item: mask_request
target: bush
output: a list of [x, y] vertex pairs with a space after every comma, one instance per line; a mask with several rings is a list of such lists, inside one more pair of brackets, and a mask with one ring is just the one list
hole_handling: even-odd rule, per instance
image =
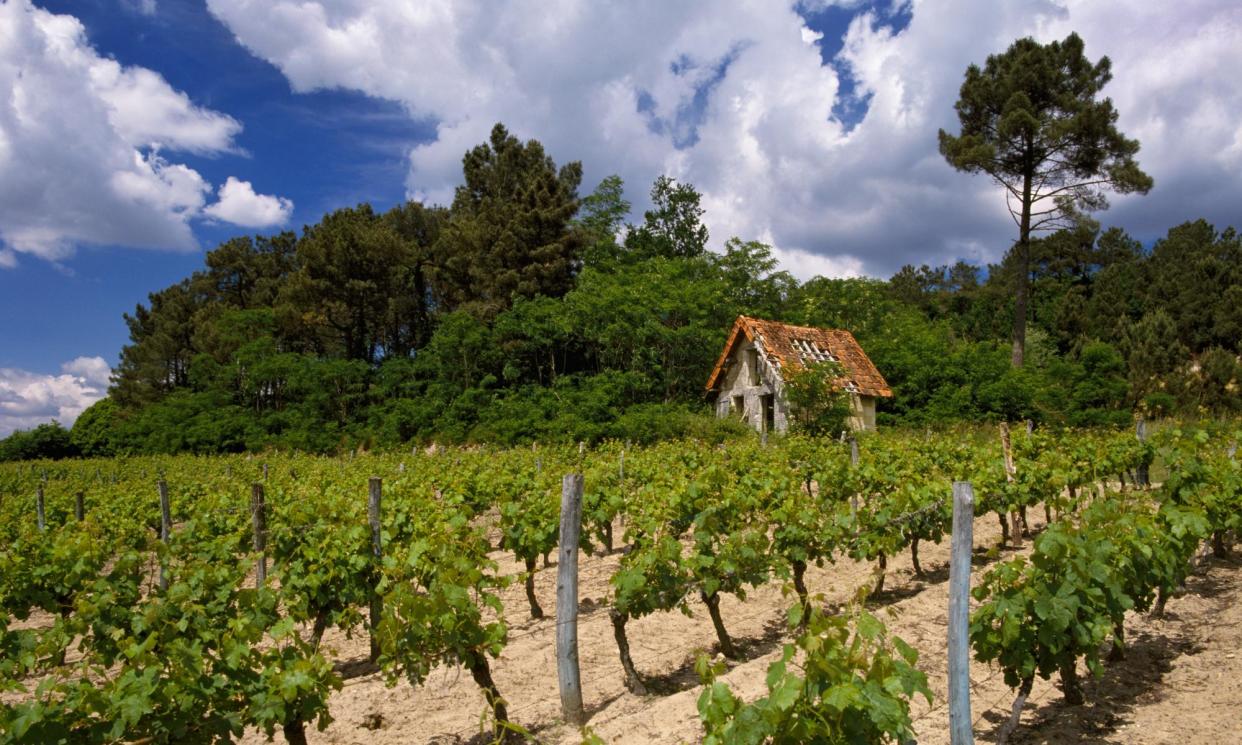
[[79, 452], [72, 442], [69, 431], [54, 420], [49, 423], [40, 425], [28, 431], [17, 430], [0, 442], [0, 461], [32, 460], [43, 459], [58, 459], [76, 456]]
[[1162, 418], [1170, 416], [1177, 409], [1177, 401], [1175, 397], [1168, 393], [1164, 392], [1155, 392], [1145, 396], [1142, 402], [1142, 408], [1151, 418]]

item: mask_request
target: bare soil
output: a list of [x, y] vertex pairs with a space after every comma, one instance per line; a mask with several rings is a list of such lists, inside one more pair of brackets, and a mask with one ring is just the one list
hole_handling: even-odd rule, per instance
[[[1242, 562], [1235, 558], [1206, 560], [1181, 593], [1170, 600], [1163, 620], [1132, 615], [1127, 624], [1128, 653], [1124, 661], [1109, 664], [1098, 679], [1083, 670], [1086, 706], [1065, 706], [1055, 682], [1037, 680], [1012, 743], [1125, 743], [1129, 745], [1242, 743]], [[627, 693], [607, 611], [608, 582], [620, 555], [580, 557], [580, 666], [590, 730], [610, 744], [698, 742], [702, 737], [695, 704], [701, 689], [692, 667], [700, 650], [714, 655], [716, 639], [705, 609], [697, 603], [690, 618], [674, 611], [631, 621], [628, 627], [635, 665], [659, 692], [642, 697]], [[324, 642], [350, 678], [329, 704], [335, 720], [324, 732], [309, 731], [309, 742], [365, 745], [483, 743], [485, 700], [467, 672], [454, 668], [438, 668], [419, 689], [402, 682], [391, 688], [366, 663], [368, 640], [329, 632]], [[924, 581], [914, 577], [908, 553], [889, 559], [885, 593], [868, 599], [868, 607], [917, 650], [935, 696], [930, 706], [920, 697], [912, 707], [919, 744], [949, 744], [945, 672], [948, 543], [920, 545], [920, 562], [929, 575]], [[530, 621], [522, 583], [516, 582], [502, 594], [511, 629], [509, 644], [491, 666], [498, 687], [509, 703], [510, 716], [542, 743], [580, 744], [583, 732], [560, 721], [555, 658], [555, 564], [536, 575], [536, 592], [547, 617]], [[724, 622], [745, 656], [723, 678], [748, 701], [764, 693], [764, 675], [786, 640], [784, 613], [791, 603], [775, 581], [749, 594], [745, 603], [727, 595], [721, 603]], [[998, 670], [972, 662], [972, 712], [977, 742], [992, 742], [1015, 697]], [[830, 608], [841, 607], [874, 582], [874, 566], [845, 560], [807, 571], [807, 586]], [[996, 559], [999, 528], [994, 514], [975, 520], [975, 579]], [[496, 552], [502, 571], [517, 574], [522, 568], [508, 555]], [[255, 745], [268, 739], [255, 731], [243, 741]], [[1033, 529], [1043, 523], [1032, 510]]]

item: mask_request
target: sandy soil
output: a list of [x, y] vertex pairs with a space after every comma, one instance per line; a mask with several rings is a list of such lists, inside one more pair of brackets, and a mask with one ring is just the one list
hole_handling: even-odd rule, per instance
[[[1126, 743], [1140, 745], [1242, 743], [1242, 561], [1208, 560], [1189, 581], [1186, 591], [1170, 600], [1166, 617], [1158, 621], [1132, 615], [1127, 624], [1128, 654], [1124, 661], [1110, 664], [1099, 679], [1083, 672], [1088, 705], [1066, 708], [1054, 682], [1037, 680], [1013, 743]], [[610, 744], [699, 742], [701, 734], [695, 703], [701, 689], [692, 667], [698, 650], [712, 651], [716, 640], [704, 608], [696, 605], [693, 618], [670, 612], [630, 622], [629, 634], [636, 666], [661, 692], [643, 698], [626, 692], [606, 606], [607, 584], [618, 556], [581, 557], [580, 665], [590, 729]], [[365, 666], [367, 640], [330, 634], [324, 642], [355, 676], [330, 700], [334, 722], [323, 732], [310, 732], [310, 742], [368, 745], [482, 742], [484, 700], [468, 673], [458, 669], [437, 669], [424, 686], [415, 689], [403, 682], [391, 688]], [[920, 698], [914, 705], [915, 725], [921, 745], [948, 745], [945, 668], [948, 543], [921, 546], [919, 558], [929, 577], [924, 582], [913, 577], [908, 553], [890, 559], [885, 593], [868, 604], [899, 635], [918, 649], [935, 698], [930, 706]], [[549, 617], [531, 622], [521, 584], [517, 582], [502, 595], [512, 627], [509, 644], [492, 669], [514, 721], [531, 730], [539, 742], [569, 745], [581, 742], [581, 732], [560, 722], [554, 653], [555, 566], [537, 575], [537, 595]], [[784, 637], [783, 614], [789, 603], [775, 582], [752, 593], [744, 603], [727, 596], [721, 604], [726, 625], [747, 658], [724, 677], [747, 700], [762, 694], [766, 666], [778, 656]], [[974, 662], [971, 672], [976, 741], [991, 743], [1014, 698], [998, 671]], [[808, 571], [807, 585], [831, 606], [847, 603], [859, 588], [873, 582], [873, 566], [847, 561]], [[975, 579], [992, 562], [999, 531], [994, 515], [979, 518], [975, 525]], [[516, 573], [520, 568], [510, 557], [497, 553], [503, 571]], [[244, 742], [257, 744], [267, 740], [261, 733], [250, 733]]]

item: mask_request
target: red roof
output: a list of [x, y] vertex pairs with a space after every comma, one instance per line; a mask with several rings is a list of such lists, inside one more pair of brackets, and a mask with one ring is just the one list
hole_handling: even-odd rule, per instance
[[883, 377], [849, 331], [790, 325], [775, 321], [739, 316], [734, 324], [722, 353], [710, 376], [706, 386], [709, 391], [715, 390], [734, 346], [742, 334], [762, 349], [770, 361], [779, 369], [800, 367], [808, 361], [833, 360], [841, 366], [847, 376], [841, 385], [866, 396], [892, 397], [892, 393]]

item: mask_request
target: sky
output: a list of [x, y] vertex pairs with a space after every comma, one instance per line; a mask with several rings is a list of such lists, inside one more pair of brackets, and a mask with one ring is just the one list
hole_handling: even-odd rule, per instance
[[519, 137], [539, 139], [558, 162], [582, 161], [585, 193], [610, 173], [622, 176], [639, 220], [651, 182], [663, 173], [693, 184], [701, 192], [714, 248], [732, 236], [765, 241], [795, 276], [888, 276], [905, 263], [995, 262], [1015, 239], [1002, 194], [987, 178], [954, 172], [937, 152], [936, 131], [956, 126], [953, 106], [965, 69], [1026, 35], [1046, 43], [1078, 31], [1090, 58], [1111, 57], [1115, 79], [1104, 89], [1118, 108], [1120, 130], [1143, 143], [1138, 162], [1156, 181], [1150, 194], [1118, 196], [1099, 218], [1149, 244], [1177, 223], [1204, 217], [1219, 227], [1242, 224], [1242, 5], [1233, 0], [1187, 0], [1177, 3], [1088, 0], [735, 0], [694, 2], [566, 0], [50, 0], [0, 0], [0, 435], [54, 418], [66, 424], [106, 392], [108, 374], [128, 336], [123, 314], [201, 266], [204, 252], [231, 236], [300, 229], [328, 211], [366, 201], [383, 210], [408, 198], [446, 204], [460, 178], [461, 156], [500, 121]]

